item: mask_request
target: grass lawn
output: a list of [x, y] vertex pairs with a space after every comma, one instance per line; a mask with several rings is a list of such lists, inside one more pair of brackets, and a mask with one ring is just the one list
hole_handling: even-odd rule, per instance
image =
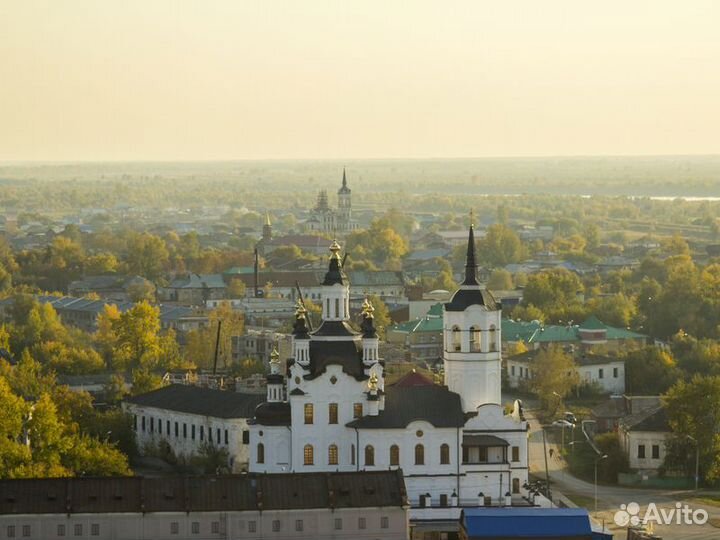
[[563, 495], [564, 495], [574, 503], [578, 506], [593, 511], [594, 507], [594, 497], [583, 494], [579, 494], [574, 492], [569, 492], [563, 491]]
[[704, 505], [720, 507], [720, 495], [707, 494], [703, 494], [700, 496], [691, 498], [690, 501]]

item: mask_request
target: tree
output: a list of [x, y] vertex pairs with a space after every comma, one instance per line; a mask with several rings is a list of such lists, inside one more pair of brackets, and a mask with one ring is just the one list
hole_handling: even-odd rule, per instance
[[[115, 370], [121, 371], [136, 367], [140, 367], [146, 370], [175, 367], [179, 361], [176, 341], [160, 334], [159, 308], [144, 301], [136, 304], [130, 309], [116, 317], [109, 319], [110, 328], [108, 334], [103, 337], [104, 341], [114, 343], [112, 350], [112, 365]], [[102, 323], [107, 326], [107, 320]], [[104, 327], [103, 332], [108, 330]]]
[[567, 319], [566, 312], [573, 304], [579, 304], [578, 293], [583, 292], [583, 286], [577, 275], [563, 268], [558, 268], [540, 272], [529, 276], [523, 295], [523, 305], [532, 305], [544, 312], [550, 319]]
[[98, 275], [111, 274], [116, 272], [119, 264], [117, 259], [113, 253], [100, 253], [98, 254], [87, 257], [84, 262], [84, 271], [86, 275]]
[[602, 454], [608, 456], [607, 458], [598, 462], [598, 474], [601, 479], [607, 482], [617, 483], [618, 473], [627, 472], [629, 468], [629, 464], [626, 452], [622, 449], [617, 432], [601, 433], [595, 437], [594, 442]]
[[650, 346], [642, 349], [627, 352], [624, 356], [626, 385], [629, 393], [637, 395], [656, 395], [664, 392], [681, 376], [676, 364], [675, 359], [666, 351], [654, 346]]
[[240, 278], [234, 278], [230, 280], [228, 286], [227, 291], [230, 298], [237, 299], [244, 298], [246, 295], [246, 284]]
[[381, 298], [375, 295], [369, 295], [368, 300], [372, 305], [374, 309], [373, 316], [374, 314], [374, 325], [380, 337], [384, 338], [386, 330], [392, 323], [392, 321], [387, 306]]
[[149, 370], [147, 367], [140, 367], [132, 370], [132, 384], [131, 395], [138, 395], [153, 391], [163, 386], [163, 378], [158, 374]]
[[142, 279], [144, 280], [137, 280], [128, 285], [127, 290], [129, 300], [135, 303], [144, 301], [150, 303], [155, 302], [156, 294], [156, 288], [152, 282]]
[[83, 348], [69, 347], [62, 342], [52, 341], [47, 341], [39, 344], [33, 348], [33, 352], [39, 361], [47, 365], [49, 368], [58, 373], [76, 375], [97, 373], [103, 371], [105, 367], [105, 363], [99, 353], [93, 349], [89, 348]]
[[[686, 439], [692, 436], [700, 453], [700, 472], [707, 482], [714, 483], [720, 480], [720, 436], [716, 427], [720, 424], [720, 376], [706, 376], [697, 374], [689, 381], [680, 380], [674, 385], [670, 389], [664, 397], [664, 407], [668, 420], [669, 425], [676, 437]], [[668, 462], [683, 460], [685, 456], [669, 455]], [[676, 445], [671, 445], [667, 450], [677, 450]]]
[[637, 308], [633, 299], [621, 293], [610, 296], [606, 296], [598, 298], [593, 298], [586, 302], [586, 307], [587, 311], [594, 314], [608, 325], [619, 327], [628, 327], [631, 323], [637, 313]]
[[502, 224], [494, 224], [488, 228], [486, 236], [477, 242], [479, 260], [492, 266], [504, 266], [508, 264], [521, 261], [525, 256], [525, 250], [520, 239], [513, 230]]
[[532, 367], [532, 379], [531, 383], [533, 392], [538, 396], [542, 409], [554, 415], [563, 400], [579, 383], [579, 378], [574, 359], [559, 346], [554, 344], [540, 351], [534, 359]]
[[150, 280], [154, 280], [160, 277], [166, 266], [169, 260], [169, 253], [165, 243], [162, 238], [148, 233], [133, 234], [128, 240], [128, 246], [127, 263], [130, 273], [137, 274]]
[[[234, 310], [228, 302], [221, 302], [218, 307], [211, 311], [208, 316], [208, 326], [189, 332], [185, 352], [185, 358], [196, 365], [202, 367], [211, 367], [214, 361], [216, 342], [218, 346], [218, 364], [228, 366], [233, 362], [233, 338], [244, 334], [244, 317], [242, 312]], [[220, 328], [220, 338], [218, 343], [217, 338], [218, 324]]]
[[494, 269], [486, 285], [488, 289], [496, 291], [512, 290], [514, 287], [511, 273], [503, 269]]

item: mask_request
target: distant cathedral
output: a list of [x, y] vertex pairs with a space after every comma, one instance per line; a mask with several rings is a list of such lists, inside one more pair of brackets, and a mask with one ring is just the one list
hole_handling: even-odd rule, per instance
[[358, 225], [352, 219], [351, 189], [348, 187], [347, 182], [345, 169], [343, 169], [342, 185], [338, 191], [338, 205], [337, 209], [332, 209], [329, 204], [327, 190], [320, 190], [315, 207], [312, 209], [310, 217], [306, 222], [306, 229], [309, 231], [315, 231], [333, 235], [347, 233], [357, 229]]

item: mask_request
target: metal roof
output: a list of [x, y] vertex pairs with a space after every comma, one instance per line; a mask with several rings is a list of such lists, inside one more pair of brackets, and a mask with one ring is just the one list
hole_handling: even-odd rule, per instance
[[265, 400], [265, 394], [247, 394], [229, 391], [211, 389], [188, 385], [172, 384], [144, 394], [126, 398], [124, 402], [136, 405], [218, 418], [252, 418], [256, 407]]
[[461, 526], [466, 533], [468, 539], [491, 538], [495, 539], [530, 538], [554, 538], [591, 539], [593, 534], [587, 509], [577, 508], [533, 508], [513, 507], [493, 508], [482, 508], [464, 509], [461, 516]]
[[148, 478], [140, 477], [75, 478], [0, 480], [0, 514], [41, 514], [171, 512], [309, 509], [314, 508], [343, 508], [398, 507], [406, 504], [405, 486], [401, 471], [363, 471], [363, 472], [252, 474], [217, 476]]

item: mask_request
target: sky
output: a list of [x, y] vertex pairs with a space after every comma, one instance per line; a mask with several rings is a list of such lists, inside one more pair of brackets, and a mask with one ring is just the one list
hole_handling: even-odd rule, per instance
[[720, 3], [715, 0], [603, 0], [381, 1], [303, 0], [281, 1], [206, 0], [200, 1], [136, 0], [0, 0], [0, 161], [436, 158], [502, 156], [720, 154]]

